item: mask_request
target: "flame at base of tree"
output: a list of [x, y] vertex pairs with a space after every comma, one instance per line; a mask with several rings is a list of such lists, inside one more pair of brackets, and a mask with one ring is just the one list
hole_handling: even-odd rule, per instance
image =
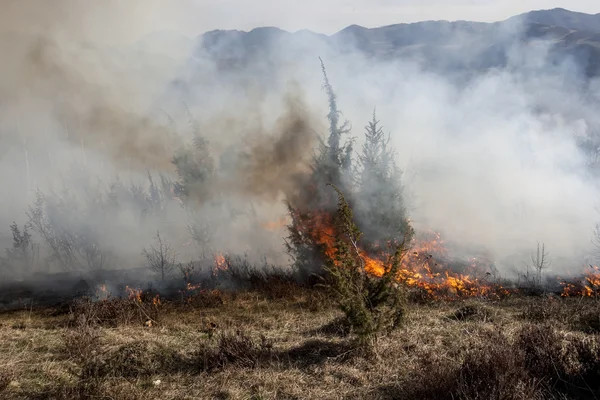
[[[443, 259], [448, 254], [439, 233], [431, 232], [418, 238], [414, 238], [402, 260], [401, 267], [396, 278], [398, 282], [410, 288], [420, 289], [427, 297], [497, 297], [510, 294], [511, 290], [500, 285], [474, 276], [490, 276], [489, 270], [475, 259], [470, 259], [469, 274], [453, 272], [447, 265], [436, 260]], [[313, 243], [317, 251], [321, 253], [323, 263], [328, 260], [336, 264], [335, 230], [333, 216], [328, 212], [296, 213], [292, 210], [291, 214], [294, 220], [296, 229], [306, 243]], [[356, 249], [363, 261], [366, 272], [378, 276], [382, 276], [393, 255], [392, 246], [370, 246], [370, 252], [361, 248]]]

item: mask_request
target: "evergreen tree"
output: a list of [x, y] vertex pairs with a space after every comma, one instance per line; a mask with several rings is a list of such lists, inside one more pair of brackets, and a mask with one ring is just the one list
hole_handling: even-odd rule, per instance
[[377, 337], [381, 332], [396, 329], [400, 324], [404, 316], [404, 295], [395, 282], [405, 252], [404, 241], [395, 245], [391, 254], [385, 261], [383, 276], [375, 277], [366, 272], [364, 257], [359, 250], [358, 244], [361, 239], [362, 233], [354, 221], [352, 209], [339, 189], [332, 185], [338, 196], [338, 206], [334, 217], [335, 235], [335, 251], [332, 257], [327, 260], [326, 269], [329, 274], [329, 287], [346, 319], [347, 323], [358, 337], [360, 344], [370, 346], [376, 343]]
[[329, 124], [329, 132], [326, 140], [321, 139], [312, 166], [312, 172], [302, 186], [302, 190], [295, 195], [287, 198], [287, 206], [293, 222], [287, 227], [289, 233], [286, 243], [288, 254], [290, 254], [302, 278], [307, 278], [312, 275], [322, 273], [324, 246], [316, 235], [326, 226], [332, 226], [331, 216], [335, 212], [337, 200], [334, 192], [326, 185], [333, 184], [344, 189], [348, 188], [351, 163], [352, 145], [351, 141], [343, 142], [343, 136], [350, 132], [349, 122], [340, 123], [341, 112], [338, 108], [336, 95], [329, 81], [324, 63], [320, 58], [324, 81], [323, 87], [328, 97], [329, 109], [327, 116]]
[[387, 249], [391, 245], [396, 245], [403, 242], [409, 243], [414, 233], [409, 221], [404, 201], [402, 179], [402, 172], [395, 164], [393, 151], [389, 144], [390, 137], [386, 136], [379, 124], [374, 110], [373, 118], [365, 128], [365, 141], [358, 159], [358, 167], [355, 173], [357, 188], [355, 198], [355, 208], [357, 220], [363, 231], [362, 245], [367, 251], [375, 252], [379, 249]]

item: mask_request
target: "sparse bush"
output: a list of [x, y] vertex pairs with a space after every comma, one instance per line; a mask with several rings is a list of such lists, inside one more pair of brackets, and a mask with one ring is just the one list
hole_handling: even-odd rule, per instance
[[543, 322], [552, 319], [563, 319], [564, 315], [564, 306], [560, 301], [552, 299], [546, 300], [538, 300], [529, 302], [524, 308], [523, 312], [521, 314], [522, 318], [534, 322]]
[[99, 330], [95, 321], [91, 320], [87, 314], [80, 314], [75, 318], [77, 319], [74, 327], [66, 330], [63, 335], [63, 340], [66, 353], [72, 358], [76, 359], [79, 363], [89, 359], [97, 352], [99, 344], [100, 334]]
[[541, 398], [541, 394], [536, 387], [535, 381], [530, 378], [523, 367], [522, 353], [517, 350], [507, 351], [511, 344], [501, 335], [495, 334], [485, 340], [485, 346], [470, 349], [460, 367], [457, 374], [457, 386], [453, 397], [461, 399], [528, 399]]
[[262, 363], [270, 360], [273, 353], [273, 343], [264, 336], [260, 335], [260, 341], [256, 341], [252, 337], [239, 330], [234, 332], [222, 333], [217, 339], [217, 346], [213, 347], [207, 344], [203, 345], [196, 355], [197, 362], [202, 370], [207, 371], [224, 368], [229, 365], [244, 368], [256, 368]]
[[194, 307], [205, 308], [212, 308], [224, 305], [223, 294], [220, 290], [216, 289], [211, 290], [203, 289], [199, 289], [197, 290], [188, 290], [184, 291], [183, 296], [183, 301], [188, 304]]
[[164, 281], [166, 276], [173, 272], [177, 264], [177, 255], [171, 245], [160, 236], [160, 232], [157, 231], [156, 236], [156, 245], [142, 251], [147, 261], [149, 268]]
[[32, 235], [29, 231], [30, 227], [26, 224], [23, 228], [19, 228], [19, 226], [14, 222], [10, 227], [13, 239], [12, 248], [6, 248], [6, 257], [0, 257], [0, 266], [3, 270], [18, 274], [27, 274], [34, 270], [36, 254], [38, 247], [33, 241]]
[[479, 321], [486, 322], [490, 321], [492, 317], [491, 313], [489, 309], [483, 306], [474, 304], [470, 304], [461, 307], [454, 311], [449, 317], [452, 319], [459, 321]]
[[363, 256], [358, 248], [361, 233], [353, 221], [352, 211], [340, 190], [334, 187], [338, 193], [339, 199], [338, 208], [335, 223], [335, 252], [325, 268], [330, 273], [328, 286], [332, 291], [338, 303], [354, 333], [358, 335], [361, 344], [374, 344], [379, 334], [383, 331], [397, 328], [404, 317], [404, 297], [402, 292], [395, 281], [404, 252], [404, 245], [400, 244], [395, 250], [395, 254], [388, 260], [381, 277], [372, 276], [366, 269]]
[[259, 267], [252, 265], [247, 258], [237, 257], [232, 257], [225, 254], [224, 259], [225, 266], [222, 270], [217, 271], [227, 282], [235, 287], [257, 292], [264, 295], [270, 299], [277, 299], [289, 297], [298, 292], [299, 284], [296, 277], [292, 271], [265, 264]]
[[577, 327], [584, 332], [592, 334], [600, 334], [600, 310], [596, 309], [597, 310], [588, 310], [583, 312], [578, 316], [577, 321]]
[[67, 193], [64, 198], [57, 196], [47, 197], [38, 191], [36, 200], [27, 213], [29, 224], [35, 233], [40, 236], [50, 253], [50, 258], [52, 262], [66, 270], [99, 269], [104, 266], [108, 256], [107, 251], [100, 246], [98, 227], [90, 225], [89, 220], [97, 205], [89, 204], [88, 210], [80, 210], [77, 201]]
[[549, 392], [558, 391], [566, 395], [570, 398], [591, 398], [600, 393], [600, 343], [597, 339], [591, 340], [583, 340], [576, 338], [568, 339], [557, 333], [551, 325], [531, 325], [523, 328], [519, 334], [515, 344], [516, 349], [523, 352], [524, 358], [524, 367], [531, 376], [543, 383]]
[[15, 322], [12, 326], [12, 329], [19, 330], [25, 330], [27, 327], [26, 323], [23, 321], [17, 321], [19, 322]]
[[71, 306], [72, 323], [75, 323], [75, 317], [84, 314], [87, 320], [100, 326], [113, 327], [135, 323], [141, 325], [149, 320], [154, 323], [159, 322], [161, 305], [158, 295], [152, 292], [130, 289], [129, 298], [120, 298], [112, 297], [99, 301], [95, 302], [85, 297], [76, 300]]
[[136, 341], [131, 343], [123, 345], [114, 350], [99, 357], [95, 357], [83, 365], [82, 377], [86, 378], [95, 377], [100, 377], [104, 378], [111, 377], [137, 378], [149, 376], [156, 374], [175, 372], [183, 370], [186, 364], [177, 352], [161, 344], [151, 343], [140, 341]]

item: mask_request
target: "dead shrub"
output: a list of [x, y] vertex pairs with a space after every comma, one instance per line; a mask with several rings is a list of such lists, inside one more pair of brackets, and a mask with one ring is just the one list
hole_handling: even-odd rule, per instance
[[225, 268], [218, 270], [219, 276], [224, 278], [227, 282], [237, 288], [244, 288], [245, 290], [257, 292], [272, 300], [292, 297], [299, 292], [300, 286], [293, 270], [287, 270], [266, 264], [260, 267], [255, 266], [246, 258], [224, 255]]
[[188, 293], [183, 295], [183, 302], [194, 307], [203, 308], [216, 308], [221, 306], [224, 304], [223, 293], [219, 290], [215, 289], [213, 290], [199, 290], [193, 293]]
[[331, 303], [328, 297], [325, 292], [316, 288], [305, 289], [305, 298], [303, 302], [299, 303], [300, 307], [305, 307], [310, 311], [314, 313], [322, 311], [331, 308]]
[[160, 373], [166, 373], [178, 371], [187, 365], [186, 363], [177, 352], [162, 345], [139, 341], [121, 346], [113, 351], [98, 357], [93, 358], [84, 364], [82, 368], [82, 378], [87, 379], [94, 377], [107, 377], [138, 378]]
[[315, 330], [309, 332], [310, 335], [320, 334], [330, 336], [335, 336], [344, 337], [348, 336], [351, 332], [351, 326], [345, 318], [337, 318], [319, 328]]
[[562, 301], [555, 299], [548, 299], [544, 300], [538, 300], [528, 303], [520, 316], [524, 319], [533, 322], [542, 322], [550, 320], [556, 320], [561, 321], [566, 318], [565, 307]]
[[203, 371], [209, 371], [222, 369], [228, 366], [233, 366], [243, 368], [256, 368], [262, 363], [270, 360], [273, 354], [273, 343], [264, 336], [260, 335], [260, 341], [257, 341], [248, 335], [238, 330], [233, 333], [229, 332], [223, 333], [218, 337], [216, 347], [211, 346], [205, 343], [196, 354], [197, 363]]
[[512, 347], [511, 343], [501, 334], [491, 331], [482, 331], [474, 340], [461, 362], [456, 362], [444, 356], [439, 357], [434, 354], [429, 358], [423, 358], [407, 372], [406, 376], [398, 383], [380, 388], [382, 394], [385, 390], [384, 398], [429, 399], [495, 399], [499, 400], [518, 399], [541, 399], [545, 398], [536, 380], [530, 376], [525, 368], [524, 354], [517, 348]]
[[477, 321], [486, 322], [492, 320], [492, 313], [488, 308], [481, 305], [470, 304], [461, 307], [454, 311], [448, 318], [458, 321]]
[[515, 347], [524, 352], [524, 363], [525, 367], [532, 375], [541, 379], [550, 379], [555, 380], [561, 375], [565, 375], [564, 367], [565, 363], [562, 350], [562, 340], [553, 328], [548, 325], [527, 325], [521, 329], [515, 343]]
[[457, 386], [454, 390], [454, 398], [469, 399], [528, 399], [541, 398], [541, 393], [536, 388], [535, 381], [530, 378], [524, 368], [523, 355], [518, 351], [507, 351], [511, 346], [502, 335], [495, 335], [483, 346], [474, 348], [469, 351], [457, 372]]
[[575, 326], [577, 329], [590, 334], [600, 334], [600, 310], [596, 309], [583, 311], [579, 314], [576, 319]]
[[529, 374], [543, 383], [549, 392], [557, 391], [571, 398], [593, 398], [600, 393], [600, 341], [596, 338], [567, 338], [558, 334], [550, 325], [531, 325], [523, 328], [518, 336], [515, 346], [524, 353], [524, 365]]
[[63, 341], [66, 354], [70, 357], [80, 361], [88, 359], [96, 352], [99, 345], [100, 333], [98, 328], [94, 321], [90, 320], [86, 314], [78, 314], [75, 327], [66, 330], [63, 334]]
[[156, 323], [160, 320], [160, 315], [161, 305], [157, 293], [137, 291], [128, 298], [109, 298], [98, 301], [93, 301], [87, 297], [83, 297], [75, 300], [71, 306], [71, 324], [75, 323], [75, 316], [85, 314], [89, 320], [101, 326], [115, 328], [119, 326], [135, 324], [143, 325], [149, 319]]
[[329, 361], [345, 362], [358, 355], [365, 355], [364, 349], [358, 343], [354, 343], [347, 341], [336, 342], [317, 339], [313, 339], [305, 342], [300, 345], [289, 350], [282, 354], [281, 357], [301, 367], [307, 367], [322, 364]]

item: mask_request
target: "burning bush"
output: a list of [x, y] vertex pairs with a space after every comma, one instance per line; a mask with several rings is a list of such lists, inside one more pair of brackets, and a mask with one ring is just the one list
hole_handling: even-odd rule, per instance
[[327, 265], [326, 269], [329, 273], [330, 287], [334, 294], [341, 309], [344, 313], [348, 322], [363, 344], [373, 342], [381, 331], [386, 329], [390, 330], [396, 328], [402, 320], [404, 313], [402, 293], [395, 281], [404, 251], [404, 244], [398, 246], [394, 255], [385, 266], [383, 274], [379, 278], [370, 274], [366, 267], [365, 260], [358, 247], [361, 233], [353, 221], [352, 211], [340, 190], [334, 187], [338, 194], [339, 198], [338, 208], [334, 226], [336, 230], [334, 252]]

